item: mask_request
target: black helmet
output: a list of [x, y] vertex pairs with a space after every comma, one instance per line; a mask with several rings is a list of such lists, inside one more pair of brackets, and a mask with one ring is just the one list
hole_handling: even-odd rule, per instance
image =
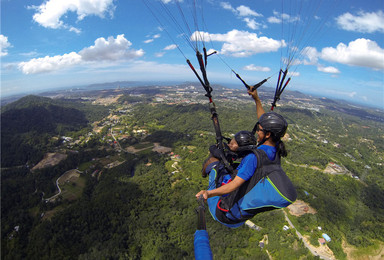
[[268, 113], [264, 113], [259, 119], [259, 123], [263, 128], [266, 132], [271, 132], [275, 139], [279, 139], [284, 136], [287, 129], [288, 125], [287, 121], [280, 115], [274, 112], [266, 112]]
[[234, 137], [239, 146], [240, 147], [250, 145], [255, 145], [257, 142], [256, 138], [252, 132], [246, 131], [238, 131], [240, 132], [236, 133]]

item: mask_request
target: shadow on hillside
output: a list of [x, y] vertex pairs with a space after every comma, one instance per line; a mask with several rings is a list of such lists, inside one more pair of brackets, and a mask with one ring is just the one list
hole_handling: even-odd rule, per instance
[[178, 132], [174, 132], [162, 130], [153, 133], [145, 138], [145, 141], [152, 142], [159, 142], [161, 146], [173, 147], [173, 146], [176, 142], [181, 141], [181, 140], [186, 141], [190, 140], [190, 137], [186, 134]]

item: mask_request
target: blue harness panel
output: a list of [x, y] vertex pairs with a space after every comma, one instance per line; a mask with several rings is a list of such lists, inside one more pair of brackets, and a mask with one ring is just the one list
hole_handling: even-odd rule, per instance
[[[295, 188], [280, 166], [280, 158], [275, 158], [274, 160], [270, 160], [265, 152], [259, 150], [257, 153], [257, 160], [260, 160], [254, 176], [241, 186], [238, 190], [227, 195], [211, 197], [207, 200], [210, 213], [215, 220], [229, 227], [234, 228], [243, 225], [246, 220], [261, 212], [279, 208], [284, 208], [291, 204], [297, 197]], [[224, 179], [227, 173], [221, 174], [222, 167], [214, 167], [209, 174], [209, 186], [208, 190], [216, 189], [216, 177], [219, 171], [219, 180]]]
[[271, 180], [267, 177], [267, 178], [260, 180], [254, 188], [238, 201], [231, 209], [231, 213], [226, 213], [226, 217], [235, 221], [243, 216], [252, 216], [255, 214], [248, 213], [247, 210], [256, 209], [266, 207], [283, 208], [291, 204], [292, 202], [283, 196], [276, 188], [273, 184]]

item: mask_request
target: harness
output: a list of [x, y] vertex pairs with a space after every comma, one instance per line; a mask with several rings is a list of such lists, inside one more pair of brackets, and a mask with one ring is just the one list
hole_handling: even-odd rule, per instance
[[255, 215], [262, 212], [285, 207], [292, 203], [296, 198], [296, 192], [291, 182], [281, 167], [279, 157], [277, 154], [274, 160], [270, 160], [267, 155], [266, 152], [260, 149], [251, 149], [257, 158], [257, 167], [255, 172], [251, 178], [247, 181], [238, 189], [225, 196], [221, 197], [216, 208], [216, 216], [218, 220], [224, 223], [233, 224], [243, 222], [251, 218]]

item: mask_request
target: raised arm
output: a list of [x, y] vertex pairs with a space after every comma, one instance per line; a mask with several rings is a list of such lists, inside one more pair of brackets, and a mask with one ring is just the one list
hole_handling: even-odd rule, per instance
[[260, 98], [259, 98], [257, 90], [252, 90], [254, 91], [248, 90], [248, 94], [251, 95], [254, 100], [256, 105], [257, 119], [259, 119], [265, 112], [262, 106], [262, 104]]

